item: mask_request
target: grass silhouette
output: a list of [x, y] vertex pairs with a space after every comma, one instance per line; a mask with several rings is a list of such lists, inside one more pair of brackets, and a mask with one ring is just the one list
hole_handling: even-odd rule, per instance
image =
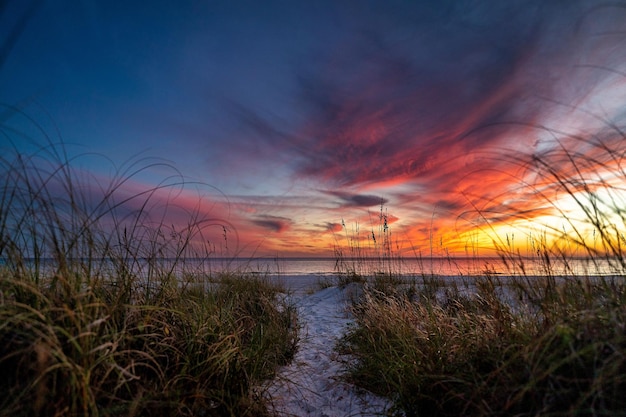
[[261, 276], [223, 273], [215, 276], [202, 261], [216, 249], [205, 246], [208, 228], [231, 226], [198, 210], [184, 213], [186, 222], [180, 225], [180, 209], [173, 198], [162, 200], [161, 195], [175, 196], [187, 185], [173, 168], [173, 174], [155, 187], [132, 193], [129, 183], [150, 168], [172, 168], [162, 162], [140, 159], [128, 164], [105, 185], [75, 167], [80, 157], [69, 158], [64, 145], [49, 143], [27, 155], [17, 152], [3, 154], [0, 164], [0, 358], [1, 388], [0, 415], [138, 415], [263, 415], [266, 411], [259, 382], [273, 376], [276, 367], [289, 361], [295, 351], [298, 332], [294, 306], [276, 296], [282, 289]]

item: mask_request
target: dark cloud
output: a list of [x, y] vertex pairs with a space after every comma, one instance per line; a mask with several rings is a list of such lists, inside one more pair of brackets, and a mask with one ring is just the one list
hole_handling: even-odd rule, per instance
[[343, 205], [347, 207], [365, 207], [378, 206], [386, 204], [388, 200], [379, 196], [371, 195], [352, 194], [344, 192], [334, 191], [329, 191], [328, 194], [338, 197], [343, 201]]
[[291, 227], [291, 219], [283, 217], [267, 215], [259, 216], [256, 219], [252, 220], [252, 223], [265, 229], [278, 233], [283, 232], [287, 230]]

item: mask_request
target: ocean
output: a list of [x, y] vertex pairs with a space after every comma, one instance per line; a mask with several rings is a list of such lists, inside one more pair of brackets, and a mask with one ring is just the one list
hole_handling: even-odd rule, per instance
[[560, 276], [591, 276], [624, 274], [624, 269], [617, 260], [592, 260], [584, 258], [552, 259], [548, 262], [540, 258], [520, 258], [513, 262], [494, 257], [456, 258], [449, 257], [445, 258], [434, 257], [430, 258], [365, 258], [359, 259], [347, 258], [343, 259], [329, 258], [293, 258], [268, 257], [264, 258], [219, 258], [208, 260], [206, 264], [212, 272], [235, 271], [267, 274], [281, 276], [325, 276], [334, 275], [340, 272], [352, 272], [364, 275], [371, 275], [379, 273], [389, 273], [399, 275], [412, 275], [479, 276], [487, 273], [497, 275], [516, 275], [539, 276], [551, 275]]
[[[626, 266], [622, 265], [618, 259], [608, 259], [570, 258], [564, 259], [552, 258], [548, 262], [540, 257], [532, 258], [520, 258], [513, 261], [495, 257], [456, 258], [452, 257], [396, 258], [303, 258], [259, 257], [255, 258], [198, 258], [179, 260], [160, 259], [155, 262], [166, 270], [170, 269], [176, 273], [212, 273], [233, 272], [285, 277], [322, 277], [335, 275], [339, 273], [353, 273], [361, 275], [373, 275], [383, 273], [416, 277], [433, 275], [446, 276], [479, 276], [487, 274], [498, 275], [539, 276], [577, 276], [626, 275]], [[140, 275], [147, 272], [147, 260], [134, 260], [129, 267]], [[40, 260], [43, 271], [56, 269], [55, 263], [51, 260]], [[96, 261], [102, 266], [110, 265], [108, 260]], [[6, 260], [0, 258], [0, 266], [8, 264]]]

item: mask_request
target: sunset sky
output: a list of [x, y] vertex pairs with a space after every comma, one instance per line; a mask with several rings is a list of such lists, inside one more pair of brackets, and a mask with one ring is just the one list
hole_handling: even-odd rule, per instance
[[[546, 224], [559, 230], [565, 226], [556, 209], [577, 216], [575, 205], [552, 188], [549, 178], [536, 174], [528, 156], [540, 155], [559, 176], [582, 175], [623, 186], [610, 172], [615, 160], [607, 160], [598, 142], [623, 152], [626, 106], [626, 3], [569, 0], [331, 1], [225, 1], [9, 0], [0, 2], [0, 149], [30, 153], [47, 140], [64, 142], [70, 156], [86, 154], [73, 163], [97, 182], [106, 183], [117, 172], [159, 161], [167, 163], [140, 172], [123, 186], [128, 193], [184, 178], [188, 185], [159, 192], [152, 198], [175, 200], [175, 221], [186, 222], [181, 213], [198, 213], [216, 223], [206, 240], [221, 241], [226, 226], [229, 253], [244, 256], [332, 256], [335, 245], [345, 245], [345, 235], [366, 240], [379, 233], [381, 206], [397, 251], [469, 254], [489, 246], [494, 234], [523, 248], [533, 236], [544, 232]], [[581, 157], [579, 173], [570, 168], [562, 150]]]

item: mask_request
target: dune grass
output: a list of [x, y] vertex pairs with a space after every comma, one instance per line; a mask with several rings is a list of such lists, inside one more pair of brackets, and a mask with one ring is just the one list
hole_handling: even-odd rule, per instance
[[626, 288], [622, 280], [597, 278], [557, 280], [553, 278], [524, 281], [519, 277], [508, 278], [484, 277], [460, 286], [431, 281], [426, 292], [417, 284], [410, 296], [400, 291], [392, 294], [369, 290], [352, 305], [356, 323], [340, 343], [339, 350], [357, 358], [348, 369], [347, 379], [373, 392], [392, 398], [405, 415], [469, 415], [473, 416], [516, 415], [626, 415], [626, 400], [622, 394], [626, 388]]
[[[393, 400], [397, 414], [409, 416], [626, 416], [626, 274], [624, 248], [625, 213], [623, 136], [614, 131], [611, 141], [607, 135], [590, 139], [567, 137], [542, 154], [531, 155], [525, 166], [524, 186], [530, 194], [553, 206], [565, 225], [545, 224], [543, 237], [535, 242], [532, 261], [538, 263], [538, 274], [528, 275], [527, 259], [501, 237], [495, 235], [493, 240], [503, 264], [510, 268], [509, 274], [497, 275], [487, 271], [477, 276], [451, 278], [422, 274], [409, 283], [375, 277], [351, 303], [355, 322], [336, 348], [353, 358], [346, 365], [345, 378], [357, 385]], [[582, 255], [605, 272], [601, 277], [578, 272], [573, 267], [578, 259]], [[518, 219], [522, 214], [490, 212], [477, 213], [485, 226], [500, 218]], [[570, 202], [567, 210], [560, 205], [564, 196]], [[557, 262], [561, 267], [562, 274], [554, 272]]]
[[[105, 186], [73, 167], [62, 145], [49, 144], [30, 155], [4, 153], [0, 163], [0, 335], [0, 415], [25, 416], [70, 415], [74, 416], [153, 415], [255, 416], [267, 414], [260, 386], [262, 381], [273, 376], [277, 367], [288, 362], [295, 352], [298, 332], [295, 308], [278, 295], [284, 291], [261, 276], [239, 274], [210, 274], [205, 262], [211, 251], [205, 247], [207, 228], [229, 226], [197, 211], [185, 214], [186, 224], [170, 222], [169, 212], [177, 208], [173, 202], [157, 199], [160, 190], [174, 190], [169, 195], [176, 195], [185, 184], [176, 173], [152, 189], [131, 193], [124, 185], [156, 164], [142, 159], [124, 168]], [[158, 162], [159, 168], [170, 168]]]

